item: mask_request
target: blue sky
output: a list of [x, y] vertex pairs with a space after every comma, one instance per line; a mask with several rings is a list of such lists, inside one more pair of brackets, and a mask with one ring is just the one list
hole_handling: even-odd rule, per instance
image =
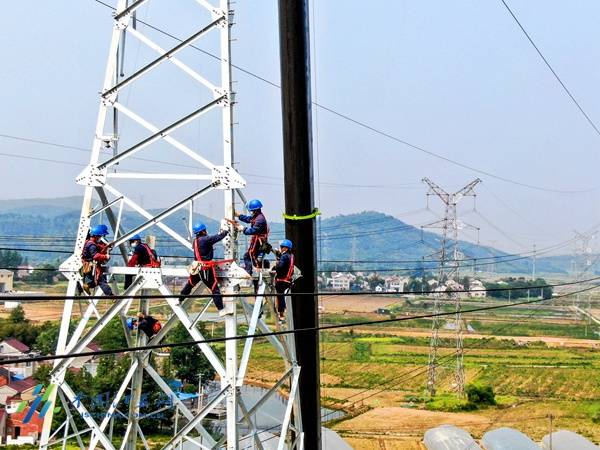
[[[372, 209], [396, 215], [409, 223], [419, 224], [437, 219], [431, 211], [424, 211], [426, 189], [420, 181], [425, 175], [451, 191], [479, 176], [484, 182], [478, 190], [477, 212], [472, 211], [473, 202], [467, 199], [461, 209], [465, 221], [481, 227], [480, 240], [507, 250], [526, 251], [536, 242], [539, 248], [572, 238], [573, 229], [586, 230], [599, 222], [600, 181], [597, 174], [600, 139], [557, 83], [499, 0], [401, 1], [314, 0], [314, 63], [315, 101], [418, 146], [463, 163], [511, 180], [552, 189], [587, 192], [561, 194], [522, 187], [449, 164], [368, 130], [321, 109], [315, 108], [315, 147], [318, 205], [326, 216]], [[111, 28], [110, 10], [92, 0], [59, 0], [51, 2], [7, 2], [0, 17], [4, 62], [0, 77], [0, 133], [87, 147], [91, 145]], [[600, 100], [598, 95], [600, 36], [596, 18], [600, 16], [600, 3], [593, 1], [512, 0], [509, 4], [570, 90], [593, 120], [600, 123]], [[283, 210], [280, 103], [279, 89], [234, 69], [237, 93], [235, 142], [239, 171], [249, 174], [246, 195], [263, 199], [271, 216], [278, 216]], [[0, 138], [0, 153], [66, 161], [73, 164], [58, 164], [0, 155], [2, 198], [51, 197], [81, 194], [81, 188], [72, 181], [88, 158], [86, 152]], [[275, 0], [237, 1], [233, 51], [234, 63], [275, 83], [279, 82], [277, 4]], [[197, 107], [206, 97], [198, 88], [167, 66], [127, 94], [127, 104], [163, 125]], [[182, 38], [192, 33], [200, 21], [193, 0], [151, 0], [139, 17]], [[149, 207], [162, 206], [185, 195], [193, 185], [137, 186], [136, 198]], [[210, 118], [181, 132], [180, 137], [203, 147], [210, 158], [219, 156], [215, 119]], [[211, 59], [190, 48], [180, 56], [210, 75], [217, 67]], [[133, 42], [128, 46], [129, 71], [153, 56]], [[199, 212], [219, 215], [222, 202], [216, 193], [197, 205]], [[166, 152], [165, 147], [157, 146], [142, 156], [182, 163], [186, 160]], [[123, 145], [143, 135], [136, 128], [123, 125]], [[152, 35], [166, 48], [175, 43], [160, 35]], [[209, 38], [197, 45], [211, 51], [215, 42]], [[438, 215], [441, 208], [432, 198], [430, 204]], [[464, 238], [474, 240], [474, 235], [465, 231]]]

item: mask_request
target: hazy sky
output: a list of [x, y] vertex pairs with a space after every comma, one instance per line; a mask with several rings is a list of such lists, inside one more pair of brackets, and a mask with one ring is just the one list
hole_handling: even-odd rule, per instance
[[[512, 251], [527, 251], [535, 243], [542, 248], [572, 238], [574, 228], [583, 231], [600, 222], [599, 137], [566, 95], [499, 0], [395, 0], [372, 2], [352, 0], [313, 0], [315, 101], [420, 147], [501, 177], [549, 189], [586, 192], [560, 194], [512, 184], [444, 162], [352, 123], [322, 109], [315, 108], [315, 150], [317, 179], [321, 182], [316, 201], [325, 216], [376, 209], [417, 225], [437, 218], [425, 208], [426, 188], [420, 181], [425, 175], [451, 191], [479, 176], [484, 182], [477, 190], [477, 212], [472, 211], [473, 201], [466, 199], [461, 209], [465, 221], [481, 227], [481, 241]], [[4, 62], [0, 75], [0, 133], [88, 148], [91, 144], [111, 31], [111, 11], [93, 0], [26, 1], [4, 3], [0, 26]], [[600, 124], [600, 99], [598, 95], [600, 39], [600, 2], [592, 1], [511, 0], [509, 4], [567, 86], [593, 120]], [[279, 89], [234, 69], [237, 90], [235, 149], [240, 171], [248, 175], [247, 196], [262, 198], [271, 217], [280, 217], [283, 207], [280, 104]], [[82, 190], [73, 180], [88, 158], [86, 152], [0, 138], [1, 198], [50, 197], [81, 194]], [[237, 0], [233, 50], [234, 64], [279, 84], [277, 5], [275, 0]], [[206, 93], [166, 64], [141, 84], [124, 93], [125, 103], [161, 127], [208, 101]], [[199, 8], [193, 0], [151, 0], [138, 17], [183, 38], [200, 26]], [[219, 159], [217, 117], [191, 124], [175, 136], [205, 151], [210, 160]], [[184, 197], [195, 185], [141, 185], [133, 196], [151, 208]], [[209, 76], [219, 68], [213, 59], [189, 48], [180, 57]], [[156, 56], [131, 40], [127, 49], [127, 72]], [[159, 144], [138, 155], [183, 164], [188, 161]], [[200, 212], [218, 215], [222, 202], [216, 193], [197, 205]], [[122, 132], [123, 148], [146, 134], [124, 122]], [[65, 161], [68, 165], [11, 157], [6, 154]], [[176, 43], [156, 33], [152, 36], [167, 49]], [[197, 46], [213, 51], [214, 39], [198, 40]], [[165, 166], [154, 164], [149, 169], [166, 172]], [[439, 203], [431, 198], [430, 205], [439, 214]], [[462, 237], [473, 240], [474, 234], [468, 232]]]

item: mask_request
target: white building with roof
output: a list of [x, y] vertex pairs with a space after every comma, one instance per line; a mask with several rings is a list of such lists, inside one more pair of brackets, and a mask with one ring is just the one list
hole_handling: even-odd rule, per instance
[[469, 291], [469, 296], [475, 298], [485, 298], [487, 294], [486, 293], [486, 289], [482, 281], [478, 280], [473, 280], [470, 282]]
[[0, 293], [12, 292], [13, 288], [14, 274], [11, 270], [0, 269]]
[[331, 278], [329, 279], [329, 283], [333, 290], [350, 290], [350, 285], [356, 280], [356, 276], [350, 273], [333, 272]]
[[385, 279], [385, 290], [390, 291], [403, 292], [409, 280], [409, 279], [405, 277], [395, 276], [391, 276], [386, 278]]
[[[24, 358], [38, 356], [38, 352], [31, 351], [29, 347], [17, 339], [11, 337], [0, 341], [0, 359], [6, 360], [15, 359], [22, 359]], [[37, 366], [37, 362], [29, 361], [11, 364], [4, 364], [3, 367], [10, 371], [12, 375], [22, 379], [32, 376]]]

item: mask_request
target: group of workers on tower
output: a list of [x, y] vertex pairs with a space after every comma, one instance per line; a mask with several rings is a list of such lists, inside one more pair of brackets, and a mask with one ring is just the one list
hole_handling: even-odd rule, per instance
[[[286, 307], [285, 292], [292, 286], [294, 271], [293, 243], [288, 239], [282, 239], [279, 250], [273, 250], [268, 240], [269, 234], [269, 225], [262, 211], [263, 205], [259, 199], [247, 201], [248, 215], [235, 213], [233, 215], [248, 226], [244, 226], [235, 221], [228, 221], [240, 232], [250, 237], [249, 248], [243, 256], [244, 268], [248, 274], [252, 276], [254, 269], [268, 268], [265, 259], [266, 255], [273, 251], [277, 257], [277, 261], [271, 272], [274, 278], [274, 286], [277, 294], [276, 311], [280, 321], [284, 321]], [[231, 309], [225, 307], [217, 279], [216, 266], [233, 260], [214, 260], [214, 246], [229, 234], [229, 228], [223, 227], [217, 234], [209, 235], [206, 225], [202, 223], [195, 223], [192, 228], [194, 236], [193, 242], [194, 262], [189, 269], [190, 275], [179, 296], [180, 302], [192, 293], [195, 286], [201, 281], [213, 293], [213, 301], [221, 316], [228, 314]], [[91, 228], [82, 252], [82, 288], [88, 295], [94, 288], [99, 287], [105, 295], [112, 295], [112, 290], [107, 281], [107, 264], [110, 259], [111, 244], [104, 238], [109, 234], [107, 225], [101, 224]], [[160, 259], [154, 249], [144, 242], [138, 233], [129, 238], [131, 253], [127, 263], [127, 267], [160, 267]], [[143, 330], [149, 338], [157, 332], [154, 317], [143, 315], [138, 319], [128, 319], [127, 324], [130, 329], [137, 328]], [[126, 275], [124, 289], [130, 288], [135, 275]], [[253, 277], [255, 294], [258, 289], [258, 279]]]

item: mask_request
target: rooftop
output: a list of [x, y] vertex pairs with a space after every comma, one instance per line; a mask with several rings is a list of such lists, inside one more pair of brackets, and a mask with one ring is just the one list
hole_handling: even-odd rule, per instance
[[10, 337], [3, 340], [2, 343], [5, 343], [22, 353], [26, 353], [30, 351], [30, 348], [26, 345], [17, 339], [15, 338]]
[[22, 380], [15, 380], [10, 382], [7, 386], [12, 389], [19, 393], [23, 392], [36, 386], [37, 382], [31, 377], [29, 377]]

